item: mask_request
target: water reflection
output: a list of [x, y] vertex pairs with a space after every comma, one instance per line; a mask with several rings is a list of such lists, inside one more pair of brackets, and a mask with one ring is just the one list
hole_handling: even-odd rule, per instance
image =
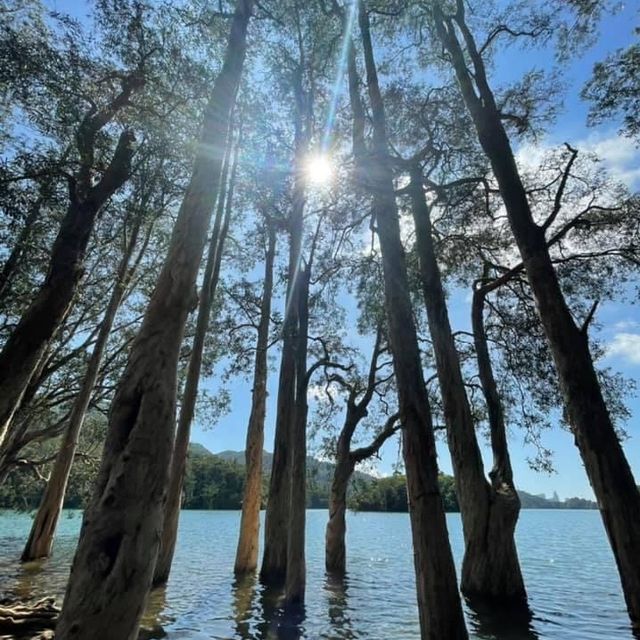
[[529, 607], [513, 607], [507, 604], [504, 609], [496, 610], [495, 606], [491, 606], [481, 601], [466, 599], [471, 630], [476, 634], [479, 639], [488, 640], [539, 640], [539, 636], [533, 626], [533, 616]]
[[327, 574], [324, 586], [325, 593], [327, 600], [329, 618], [334, 635], [335, 640], [351, 640], [359, 637], [354, 630], [350, 614], [350, 609], [348, 605], [348, 578], [346, 575], [342, 576], [336, 576], [331, 574]]

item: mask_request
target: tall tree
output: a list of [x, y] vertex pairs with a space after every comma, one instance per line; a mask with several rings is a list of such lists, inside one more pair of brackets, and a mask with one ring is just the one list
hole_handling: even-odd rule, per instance
[[[463, 523], [465, 550], [462, 567], [461, 589], [465, 595], [500, 605], [507, 601], [515, 605], [526, 606], [526, 593], [518, 559], [514, 536], [519, 510], [519, 501], [513, 482], [490, 485], [486, 480], [471, 407], [467, 396], [459, 357], [449, 319], [446, 298], [436, 254], [431, 221], [431, 210], [427, 202], [423, 184], [423, 173], [419, 161], [414, 161], [410, 168], [410, 190], [423, 293], [439, 382], [450, 451]], [[505, 442], [501, 457], [508, 456]]]
[[264, 426], [266, 411], [268, 365], [267, 359], [273, 288], [273, 274], [276, 249], [276, 231], [275, 224], [272, 220], [266, 219], [267, 246], [265, 253], [264, 280], [256, 341], [251, 410], [247, 430], [245, 454], [246, 477], [242, 503], [242, 511], [239, 536], [234, 567], [236, 575], [251, 573], [257, 569], [259, 541], [259, 521], [262, 493], [262, 463], [264, 440]]
[[134, 342], [110, 412], [108, 433], [97, 483], [85, 516], [60, 619], [55, 633], [62, 639], [135, 639], [152, 580], [164, 518], [164, 504], [174, 429], [178, 355], [187, 316], [194, 303], [193, 291], [206, 237], [206, 232], [218, 192], [227, 131], [245, 59], [247, 29], [253, 6], [252, 0], [237, 0], [224, 61], [212, 89], [191, 178], [177, 218], [168, 255], [155, 287], [140, 330]]
[[466, 20], [464, 0], [456, 0], [455, 12], [451, 13], [439, 2], [432, 3], [431, 8], [437, 34], [448, 55], [467, 107], [472, 117], [480, 143], [490, 161], [506, 208], [509, 221], [550, 347], [557, 371], [568, 417], [591, 484], [598, 500], [605, 527], [614, 552], [630, 617], [634, 624], [640, 624], [640, 493], [619, 441], [605, 402], [589, 348], [588, 327], [590, 318], [579, 327], [568, 307], [552, 263], [545, 234], [559, 213], [562, 191], [543, 224], [536, 223], [514, 156], [501, 112], [489, 83], [484, 60]]
[[440, 638], [463, 639], [467, 636], [448, 537], [443, 507], [438, 485], [438, 473], [431, 411], [423, 375], [417, 337], [409, 291], [404, 250], [402, 245], [387, 136], [385, 111], [379, 84], [372, 43], [367, 8], [363, 1], [359, 7], [358, 16], [364, 52], [367, 86], [373, 120], [373, 144], [369, 156], [362, 155], [366, 148], [363, 138], [365, 127], [364, 110], [359, 93], [354, 47], [350, 46], [348, 64], [351, 105], [354, 117], [354, 150], [372, 200], [372, 214], [380, 244], [382, 256], [386, 308], [390, 345], [393, 356], [401, 419], [403, 424], [403, 451], [406, 469], [414, 552], [421, 637], [426, 640]]
[[167, 583], [170, 572], [177, 539], [180, 510], [192, 423], [194, 417], [205, 343], [218, 282], [222, 258], [232, 210], [233, 193], [237, 172], [239, 141], [233, 153], [233, 166], [227, 195], [227, 182], [234, 133], [230, 131], [221, 176], [221, 183], [216, 214], [211, 236], [200, 295], [195, 332], [191, 350], [173, 450], [167, 495], [165, 506], [165, 519], [162, 531], [162, 537], [154, 574], [153, 585], [157, 586]]

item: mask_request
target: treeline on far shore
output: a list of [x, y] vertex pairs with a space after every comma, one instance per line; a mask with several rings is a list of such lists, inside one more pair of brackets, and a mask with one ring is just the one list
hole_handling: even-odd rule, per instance
[[[185, 482], [182, 508], [197, 510], [238, 510], [241, 506], [245, 477], [244, 466], [237, 461], [239, 452], [231, 459], [212, 454], [202, 447], [197, 447], [189, 457]], [[378, 512], [404, 512], [408, 511], [405, 476], [399, 473], [381, 478], [359, 472], [352, 481], [348, 495], [348, 505], [351, 510]], [[23, 510], [32, 510], [38, 507], [43, 486], [42, 478], [26, 470], [14, 473], [0, 489], [0, 508]], [[331, 477], [329, 463], [312, 459], [314, 464], [308, 464], [307, 483], [307, 507], [312, 508], [328, 508]], [[75, 465], [70, 480], [65, 502], [65, 508], [82, 508], [87, 500], [95, 470], [93, 465]], [[550, 500], [543, 496], [520, 492], [522, 508], [565, 509], [594, 509], [598, 506], [592, 501], [579, 498], [570, 498], [563, 501]], [[458, 512], [459, 508], [452, 476], [440, 474], [440, 489], [446, 512]], [[268, 482], [268, 465], [263, 480], [263, 508], [266, 502]]]

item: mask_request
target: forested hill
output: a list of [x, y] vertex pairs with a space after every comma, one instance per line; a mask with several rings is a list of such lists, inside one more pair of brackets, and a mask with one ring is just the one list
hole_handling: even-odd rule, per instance
[[[244, 451], [225, 451], [214, 454], [201, 444], [191, 443], [184, 489], [183, 509], [240, 509], [244, 480]], [[402, 512], [407, 511], [405, 479], [401, 474], [379, 478], [357, 471], [352, 478], [348, 499], [349, 508], [365, 511], [387, 511]], [[0, 489], [0, 508], [34, 509], [38, 507], [43, 482], [27, 471], [13, 473]], [[329, 462], [307, 457], [307, 505], [312, 508], [326, 508], [334, 466]], [[595, 509], [596, 503], [578, 498], [559, 501], [521, 491], [522, 509]], [[90, 489], [93, 478], [84, 466], [76, 466], [71, 475], [65, 506], [69, 508], [82, 508]], [[459, 511], [452, 477], [442, 474], [440, 478], [440, 487], [446, 511], [451, 512]], [[273, 455], [265, 451], [263, 455], [263, 503], [266, 496]]]

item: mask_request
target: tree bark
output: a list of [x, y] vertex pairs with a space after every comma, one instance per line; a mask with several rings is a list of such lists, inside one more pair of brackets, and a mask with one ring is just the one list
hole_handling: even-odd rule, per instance
[[273, 586], [284, 586], [287, 572], [288, 517], [291, 494], [290, 484], [291, 472], [291, 437], [296, 411], [296, 349], [298, 330], [299, 293], [298, 273], [301, 268], [302, 250], [303, 218], [305, 203], [305, 191], [303, 166], [308, 152], [309, 134], [304, 125], [305, 103], [300, 69], [294, 78], [295, 112], [295, 145], [293, 203], [289, 224], [290, 241], [286, 306], [283, 331], [283, 341], [278, 391], [274, 451], [265, 518], [265, 534], [264, 551], [260, 575], [261, 582]]
[[329, 520], [327, 524], [325, 538], [325, 565], [327, 572], [336, 575], [344, 575], [346, 568], [346, 546], [345, 542], [346, 532], [346, 501], [348, 484], [355, 468], [355, 462], [347, 456], [346, 459], [337, 459], [329, 497]]
[[295, 348], [296, 390], [294, 417], [291, 423], [290, 444], [291, 442], [290, 491], [287, 548], [287, 569], [285, 587], [285, 607], [297, 609], [304, 606], [306, 582], [305, 543], [306, 515], [306, 461], [307, 443], [306, 432], [308, 409], [307, 393], [308, 387], [307, 362], [307, 349], [309, 316], [308, 301], [311, 264], [300, 266], [298, 277], [299, 281], [297, 298], [298, 308], [298, 331]]
[[68, 424], [49, 479], [31, 528], [30, 534], [21, 558], [24, 562], [50, 556], [59, 517], [63, 506], [68, 481], [76, 451], [79, 437], [98, 376], [103, 354], [118, 310], [131, 277], [129, 266], [137, 240], [143, 216], [139, 213], [135, 221], [124, 253], [118, 266], [115, 285], [112, 291], [88, 365], [82, 385], [73, 405]]
[[[423, 293], [441, 393], [449, 448], [453, 465], [457, 496], [460, 505], [465, 543], [465, 552], [462, 565], [461, 589], [466, 596], [490, 604], [501, 606], [506, 602], [526, 606], [526, 593], [518, 559], [514, 536], [519, 511], [517, 494], [512, 486], [492, 486], [486, 480], [474, 422], [466, 391], [459, 358], [450, 324], [445, 293], [434, 247], [429, 207], [424, 192], [422, 170], [416, 162], [411, 168], [410, 191]], [[501, 451], [506, 451], [506, 437]]]
[[[405, 255], [401, 240], [398, 213], [388, 150], [385, 114], [377, 76], [366, 6], [360, 3], [359, 22], [363, 43], [368, 89], [372, 112], [374, 146], [367, 168], [369, 188], [372, 196], [372, 211], [377, 230], [382, 256], [386, 309], [390, 342], [398, 391], [400, 413], [404, 428], [403, 447], [413, 542], [421, 636], [423, 640], [449, 639], [466, 640], [467, 635], [439, 487], [435, 444], [431, 414], [420, 358], [419, 348], [409, 292]], [[352, 104], [360, 99], [351, 91]], [[356, 107], [354, 113], [363, 109]]]
[[[91, 236], [97, 214], [107, 201], [129, 178], [134, 138], [132, 131], [127, 130], [122, 133], [110, 164], [100, 182], [93, 186], [79, 182], [70, 186], [70, 203], [52, 248], [48, 274], [33, 301], [25, 312], [0, 353], [0, 448], [6, 438], [13, 418], [36, 368], [54, 334], [69, 312], [81, 277], [87, 246]], [[93, 145], [93, 138], [85, 144]]]
[[91, 501], [86, 511], [56, 634], [60, 640], [135, 640], [151, 584], [164, 520], [164, 505], [173, 440], [178, 357], [187, 316], [194, 304], [194, 288], [211, 214], [219, 187], [221, 168], [230, 115], [238, 88], [246, 51], [246, 32], [253, 4], [251, 0], [237, 0], [224, 61], [212, 90], [192, 175], [179, 212], [167, 256], [111, 406], [108, 433], [99, 474]]
[[[536, 224], [494, 96], [487, 79], [484, 63], [465, 21], [463, 1], [458, 0], [455, 17], [444, 16], [439, 5], [435, 4], [434, 15], [440, 39], [450, 56], [465, 102], [474, 122], [479, 141], [492, 166], [507, 213], [509, 223], [523, 260], [524, 268], [535, 299], [539, 316], [551, 349], [565, 403], [566, 414], [597, 500], [616, 561], [630, 618], [635, 627], [640, 625], [640, 493], [615, 431], [605, 403], [591, 356], [587, 332], [588, 324], [578, 327], [567, 305], [551, 260], [545, 237], [545, 225]], [[461, 33], [473, 67], [473, 80], [469, 71], [456, 29]]]
[[232, 132], [230, 129], [221, 176], [217, 210], [211, 237], [200, 296], [196, 326], [189, 362], [172, 456], [166, 500], [164, 509], [165, 513], [160, 546], [154, 572], [153, 586], [165, 585], [169, 577], [177, 540], [182, 492], [186, 470], [191, 428], [194, 415], [201, 370], [204, 345], [209, 325], [211, 311], [219, 278], [219, 273], [230, 213], [237, 167], [238, 145], [235, 150], [232, 173], [228, 197], [226, 191], [230, 151], [232, 143]]
[[264, 426], [266, 411], [268, 364], [267, 358], [273, 286], [273, 274], [276, 246], [276, 236], [274, 224], [267, 222], [268, 243], [265, 259], [265, 272], [260, 314], [257, 336], [252, 395], [252, 405], [248, 425], [245, 452], [246, 475], [243, 497], [240, 530], [235, 562], [234, 571], [237, 576], [253, 572], [257, 567], [259, 543], [259, 518], [262, 494], [262, 460], [264, 441]]

